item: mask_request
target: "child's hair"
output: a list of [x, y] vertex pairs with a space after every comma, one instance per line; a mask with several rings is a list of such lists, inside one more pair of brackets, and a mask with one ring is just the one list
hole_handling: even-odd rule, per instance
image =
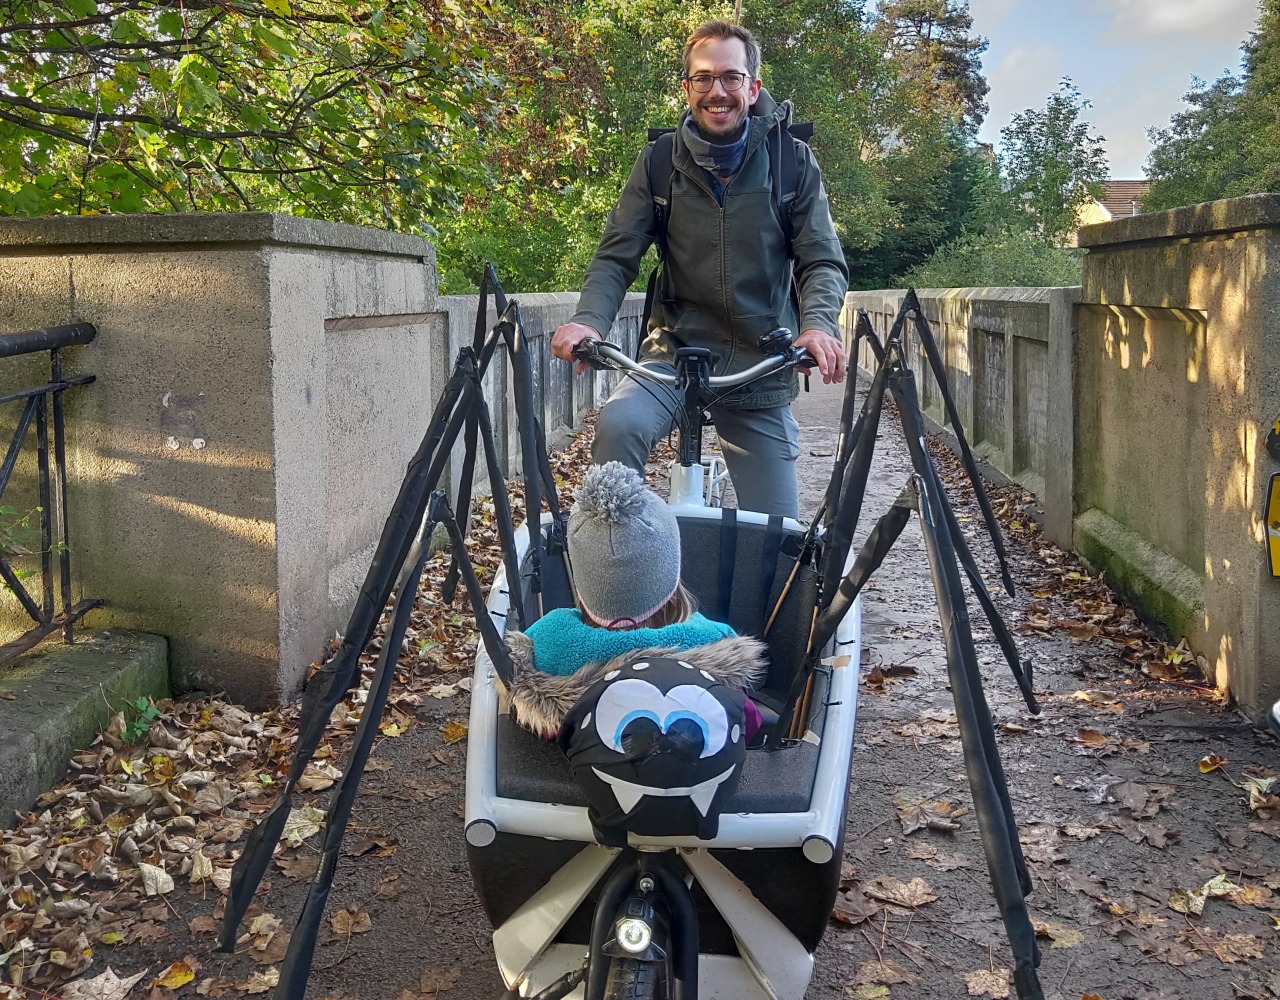
[[626, 631], [637, 628], [659, 628], [687, 621], [697, 609], [696, 600], [681, 581], [672, 596], [653, 614], [643, 621], [634, 621], [628, 618], [620, 619], [607, 624], [596, 623], [579, 598], [576, 605], [583, 614], [584, 622], [593, 627], [606, 628], [612, 631]]

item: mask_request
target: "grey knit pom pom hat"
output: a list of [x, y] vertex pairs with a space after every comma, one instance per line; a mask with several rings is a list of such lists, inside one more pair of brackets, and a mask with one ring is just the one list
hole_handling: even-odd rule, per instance
[[568, 522], [568, 550], [578, 597], [588, 616], [600, 625], [641, 624], [663, 606], [677, 590], [681, 571], [680, 538], [677, 520], [668, 505], [645, 486], [638, 472], [617, 461], [589, 467]]

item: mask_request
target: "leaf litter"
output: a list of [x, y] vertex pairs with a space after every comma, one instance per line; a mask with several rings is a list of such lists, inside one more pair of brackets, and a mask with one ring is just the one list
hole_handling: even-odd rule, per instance
[[[273, 801], [287, 771], [298, 729], [298, 704], [257, 714], [219, 698], [193, 696], [155, 703], [156, 716], [136, 743], [126, 740], [131, 720], [119, 712], [91, 747], [74, 755], [64, 782], [40, 797], [34, 810], [19, 817], [14, 830], [0, 830], [0, 1000], [29, 996], [28, 990], [100, 1000], [134, 988], [146, 972], [120, 977], [112, 967], [91, 975], [93, 964], [119, 947], [164, 942], [172, 913], [164, 901], [182, 885], [217, 894], [216, 914], [192, 919], [190, 933], [215, 934], [239, 842]], [[394, 738], [413, 726], [413, 714], [424, 702], [445, 705], [440, 739], [446, 744], [463, 741], [477, 634], [468, 608], [445, 606], [439, 592], [450, 562], [447, 551], [430, 560], [397, 664], [384, 735]], [[318, 858], [304, 846], [324, 828], [324, 802], [307, 800], [333, 789], [364, 705], [385, 618], [370, 650], [360, 657], [361, 683], [334, 709], [322, 745], [299, 782], [299, 799], [286, 824], [274, 865], [286, 878], [307, 880], [315, 873]], [[289, 935], [271, 914], [259, 914], [240, 939], [255, 962], [272, 965], [242, 981], [206, 977], [195, 990], [202, 996], [266, 993], [274, 988]], [[501, 561], [492, 499], [474, 501], [469, 550], [481, 579], [491, 578]], [[581, 437], [553, 458], [566, 495], [585, 468], [590, 439]], [[363, 935], [371, 929], [370, 914], [356, 907], [333, 914], [344, 935]], [[428, 801], [453, 787], [446, 782], [409, 785], [415, 801]], [[155, 978], [155, 989], [172, 990], [183, 973], [183, 959]], [[373, 837], [362, 854], [394, 854], [394, 839]], [[523, 519], [523, 489], [513, 483], [509, 498], [516, 521]], [[424, 997], [446, 988], [422, 986]], [[390, 884], [381, 898], [399, 894]]]
[[[118, 716], [98, 742], [75, 758], [65, 783], [47, 794], [13, 831], [0, 832], [0, 901], [8, 904], [0, 923], [0, 973], [24, 988], [57, 988], [61, 997], [113, 996], [106, 990], [142, 981], [146, 970], [127, 978], [88, 971], [119, 947], [165, 940], [166, 892], [147, 897], [140, 864], [156, 867], [176, 881], [225, 895], [238, 841], [271, 802], [288, 763], [297, 726], [296, 708], [255, 715], [217, 699], [192, 698], [159, 704], [160, 716], [136, 745], [122, 740], [127, 720]], [[1097, 632], [1084, 639], [1068, 626], [1070, 641], [1081, 647], [1102, 645], [1134, 672], [1122, 681], [1086, 664], [1084, 686], [1043, 699], [1064, 718], [1093, 713], [1063, 737], [1089, 729], [1106, 736], [1107, 756], [1120, 760], [1150, 753], [1152, 731], [1137, 737], [1112, 729], [1188, 698], [1219, 704], [1188, 650], [1155, 639], [1097, 578], [1074, 568], [1073, 558], [1042, 543], [1025, 517], [1022, 529], [1005, 531], [1036, 551], [1034, 602], [1016, 626], [1029, 635], [1055, 636], [1036, 616], [1082, 623]], [[1088, 899], [1106, 936], [1175, 968], [1212, 957], [1244, 973], [1274, 946], [1266, 937], [1246, 930], [1180, 926], [1170, 921], [1201, 921], [1161, 903], [1144, 906], [1109, 882], [1061, 861], [1047, 863], [1049, 880], [1070, 898]], [[437, 730], [456, 720], [465, 738], [465, 694], [475, 639], [468, 614], [443, 613], [436, 592], [448, 560], [434, 559], [396, 672], [393, 722], [411, 726], [414, 711], [458, 712]], [[1055, 819], [1062, 838], [1085, 845], [1124, 820], [1137, 824], [1177, 805], [1177, 785], [1121, 772], [1098, 805], [1129, 814]], [[913, 878], [873, 884], [882, 901], [853, 884], [842, 886], [835, 916], [854, 928], [889, 919], [888, 929], [947, 902], [910, 893]], [[1249, 829], [1224, 827], [1220, 839], [1241, 851], [1250, 833], [1280, 838], [1280, 791], [1274, 775], [1247, 773], [1238, 782], [1226, 775], [1229, 752], [1210, 773], [1230, 779]], [[366, 682], [335, 709], [311, 779], [318, 785], [333, 778], [361, 715], [372, 656], [361, 662]], [[888, 740], [935, 747], [956, 743], [959, 735], [951, 713], [930, 710], [887, 731]], [[304, 843], [319, 832], [324, 810], [298, 807], [311, 824], [297, 828], [275, 865], [289, 878], [308, 879], [316, 862]], [[1237, 879], [1238, 894], [1207, 898], [1263, 915], [1280, 878], [1264, 861], [1250, 882]], [[204, 978], [194, 990], [201, 996], [267, 993], [278, 983], [278, 969], [270, 965], [242, 979]], [[490, 574], [498, 562], [491, 503], [478, 501], [472, 527]], [[1057, 732], [1050, 713], [1028, 725], [998, 718], [999, 733], [1024, 740]], [[400, 875], [379, 882], [377, 898], [395, 898], [406, 886]], [[888, 997], [884, 984], [867, 984], [849, 989], [849, 996]], [[922, 851], [938, 833], [926, 827], [904, 842]], [[582, 449], [558, 478], [569, 483], [586, 464]], [[191, 933], [212, 934], [218, 924], [213, 916], [192, 919]], [[1279, 983], [1257, 987], [1259, 997], [1280, 997]], [[1080, 743], [1086, 765], [1099, 748]], [[259, 950], [268, 957], [278, 929]], [[419, 997], [441, 991], [423, 982]], [[947, 852], [919, 858], [931, 866]], [[441, 781], [422, 797], [448, 789]]]
[[[1142, 1000], [1186, 995], [1183, 970], [1194, 964], [1205, 994], [1280, 998], [1280, 976], [1273, 974], [1280, 922], [1275, 900], [1280, 884], [1280, 775], [1259, 763], [1280, 759], [1275, 741], [1244, 726], [1205, 676], [1205, 665], [1183, 642], [1169, 642], [1154, 634], [1097, 576], [1040, 537], [1030, 511], [1037, 501], [1013, 484], [990, 491], [1014, 558], [1015, 576], [1031, 595], [1007, 620], [1025, 636], [1023, 652], [1038, 658], [1037, 687], [1045, 712], [1028, 720], [1005, 676], [991, 675], [986, 685], [1034, 888], [1035, 928], [1042, 942], [1041, 980], [1048, 994], [1069, 998], [1082, 970], [1104, 969], [1117, 980], [1127, 975]], [[895, 881], [906, 886], [925, 864], [940, 874], [934, 902], [915, 910], [884, 901], [869, 882], [842, 884], [831, 934], [860, 960], [893, 947], [928, 969], [940, 994], [1010, 996], [1009, 954], [982, 870], [957, 880], [938, 866], [944, 836], [960, 847], [977, 843], [975, 823], [950, 832], [922, 821], [922, 805], [946, 797], [928, 787], [955, 732], [927, 731], [940, 711], [929, 686], [946, 684], [941, 652], [923, 658], [911, 647], [916, 673], [909, 686], [888, 685], [860, 722], [858, 748], [878, 747], [879, 760], [861, 760], [865, 787], [882, 787], [892, 809], [878, 806], [850, 824], [848, 860], [861, 866], [874, 857], [902, 859]], [[909, 989], [870, 984], [846, 988], [846, 996], [924, 996]], [[980, 946], [984, 968], [969, 976], [943, 962]], [[901, 838], [864, 839], [887, 815], [901, 827]], [[872, 662], [902, 661], [903, 646], [887, 644], [869, 651]], [[959, 478], [949, 451], [933, 449], [950, 483]], [[917, 751], [922, 770], [913, 775], [898, 750]], [[987, 557], [984, 574], [995, 580], [994, 561]], [[1170, 900], [1201, 913], [1182, 913]], [[943, 987], [948, 973], [961, 980]]]

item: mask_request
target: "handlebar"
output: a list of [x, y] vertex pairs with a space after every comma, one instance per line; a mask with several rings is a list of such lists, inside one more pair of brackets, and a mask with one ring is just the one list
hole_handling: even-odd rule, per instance
[[[679, 376], [673, 372], [658, 371], [639, 364], [613, 344], [595, 339], [586, 339], [574, 349], [574, 357], [597, 370], [614, 370], [636, 375], [661, 384], [675, 386], [679, 384]], [[713, 389], [728, 389], [735, 388], [776, 372], [793, 368], [812, 368], [817, 366], [817, 360], [806, 349], [787, 346], [782, 352], [766, 358], [749, 368], [731, 375], [711, 376], [707, 379], [707, 387]]]

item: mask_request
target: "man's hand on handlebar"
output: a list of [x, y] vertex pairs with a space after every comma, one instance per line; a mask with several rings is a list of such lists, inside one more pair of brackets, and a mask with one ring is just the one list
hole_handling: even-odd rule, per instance
[[[584, 324], [570, 322], [559, 327], [555, 332], [551, 341], [551, 350], [554, 357], [567, 361], [574, 361], [574, 350], [586, 339], [599, 340], [603, 339], [598, 331]], [[580, 360], [575, 369], [580, 373], [584, 372], [588, 366]]]
[[842, 382], [845, 376], [846, 362], [844, 349], [841, 340], [821, 330], [810, 329], [803, 332], [795, 342], [794, 347], [806, 350], [815, 358], [824, 383], [829, 384]]

